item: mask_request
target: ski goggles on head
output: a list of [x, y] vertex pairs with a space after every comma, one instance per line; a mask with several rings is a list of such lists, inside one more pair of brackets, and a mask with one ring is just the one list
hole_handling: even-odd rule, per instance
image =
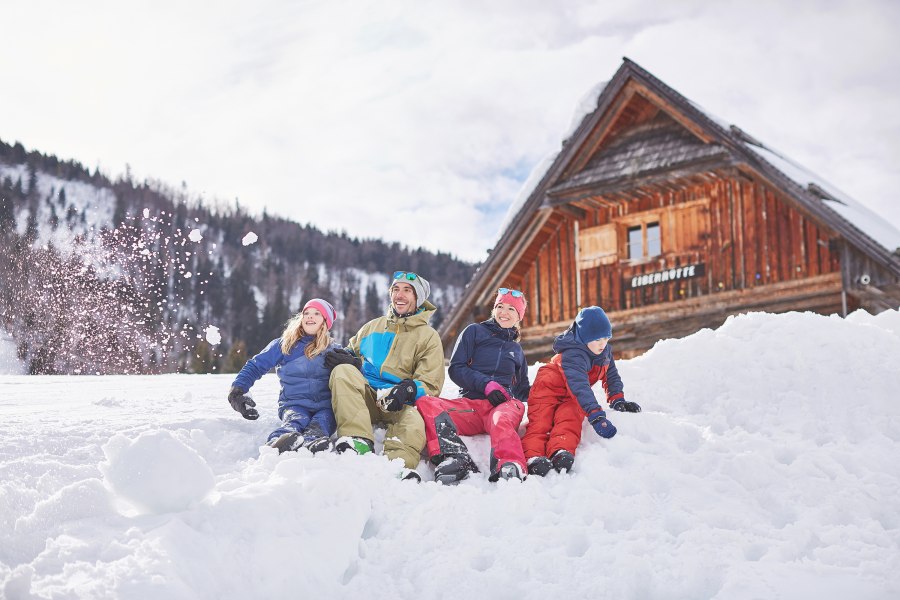
[[405, 280], [410, 281], [414, 281], [420, 277], [417, 274], [412, 272], [398, 271], [393, 272], [393, 281], [401, 281]]
[[498, 293], [502, 296], [508, 294], [515, 298], [525, 297], [523, 291], [502, 287], [498, 289]]

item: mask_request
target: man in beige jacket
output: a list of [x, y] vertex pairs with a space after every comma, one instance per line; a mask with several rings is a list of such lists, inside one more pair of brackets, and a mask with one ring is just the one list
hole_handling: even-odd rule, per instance
[[384, 453], [389, 459], [400, 458], [404, 461], [403, 479], [420, 480], [415, 470], [425, 444], [424, 423], [414, 404], [420, 396], [439, 396], [444, 382], [445, 372], [442, 347], [438, 333], [428, 323], [437, 308], [427, 300], [430, 293], [430, 283], [414, 272], [398, 271], [393, 274], [390, 290], [390, 306], [386, 315], [366, 323], [350, 341], [347, 349], [330, 351], [325, 357], [325, 365], [332, 369], [329, 383], [332, 393], [332, 403], [337, 423], [336, 451], [363, 454], [374, 451], [373, 425], [385, 423]]

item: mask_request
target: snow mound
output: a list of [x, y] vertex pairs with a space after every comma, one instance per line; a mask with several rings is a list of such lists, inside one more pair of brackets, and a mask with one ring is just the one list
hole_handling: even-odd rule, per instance
[[111, 438], [103, 448], [106, 462], [99, 464], [105, 480], [113, 491], [143, 512], [152, 513], [162, 513], [184, 510], [194, 503], [203, 499], [214, 486], [214, 478], [210, 468], [202, 457], [167, 431], [146, 432], [133, 439], [120, 434]]
[[[606, 441], [584, 425], [573, 472], [515, 481], [487, 482], [490, 447], [486, 435], [464, 439], [482, 471], [452, 488], [432, 482], [433, 467], [421, 461], [422, 485], [398, 480], [401, 465], [382, 456], [299, 452], [281, 454], [263, 444], [277, 425], [278, 378], [268, 373], [252, 389], [261, 418], [246, 422], [225, 401], [233, 376], [26, 377], [1, 375], [0, 422], [0, 598], [264, 598], [301, 595], [316, 598], [698, 598], [722, 600], [759, 598], [874, 599], [900, 597], [900, 516], [895, 503], [900, 488], [900, 368], [900, 311], [874, 316], [859, 312], [844, 319], [804, 313], [742, 315], [683, 339], [662, 341], [640, 358], [617, 361], [627, 398], [643, 405], [642, 414], [608, 412], [619, 433]], [[457, 388], [448, 378], [441, 394], [451, 398]], [[373, 432], [379, 450], [386, 432]]]

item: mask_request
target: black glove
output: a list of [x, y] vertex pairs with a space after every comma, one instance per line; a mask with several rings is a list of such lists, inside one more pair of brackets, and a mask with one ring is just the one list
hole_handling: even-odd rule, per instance
[[499, 390], [494, 390], [487, 394], [487, 399], [493, 407], [496, 407], [508, 400], [508, 397]]
[[358, 369], [362, 369], [362, 360], [347, 349], [334, 349], [327, 352], [324, 357], [324, 366], [330, 371], [340, 364], [349, 364]]
[[246, 420], [254, 420], [258, 419], [259, 415], [258, 411], [254, 408], [256, 404], [253, 399], [246, 395], [245, 391], [237, 387], [232, 387], [228, 396], [228, 400], [234, 410], [240, 413]]
[[494, 381], [489, 381], [485, 387], [485, 396], [494, 408], [495, 407], [511, 399], [510, 398], [505, 389], [498, 383]]
[[391, 412], [401, 411], [405, 404], [411, 404], [416, 397], [417, 391], [416, 385], [414, 381], [410, 379], [404, 379], [392, 388], [383, 398], [379, 399], [379, 404], [383, 410]]
[[641, 407], [635, 402], [630, 402], [620, 398], [615, 401], [611, 404], [611, 408], [617, 411], [622, 412], [630, 412], [634, 413], [641, 412]]

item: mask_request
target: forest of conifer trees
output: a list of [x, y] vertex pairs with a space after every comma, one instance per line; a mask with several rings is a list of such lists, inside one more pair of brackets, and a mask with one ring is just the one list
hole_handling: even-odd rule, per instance
[[[446, 254], [407, 248], [396, 242], [352, 238], [345, 233], [327, 232], [268, 214], [252, 215], [238, 204], [210, 206], [160, 182], [136, 182], [127, 177], [114, 181], [73, 161], [64, 161], [0, 141], [0, 247], [7, 260], [0, 262], [0, 325], [15, 339], [19, 361], [33, 374], [86, 373], [236, 372], [252, 354], [279, 335], [285, 322], [309, 297], [324, 297], [333, 303], [340, 314], [332, 333], [343, 344], [362, 324], [387, 308], [387, 275], [395, 269], [417, 271], [433, 282], [432, 301], [439, 307], [434, 326], [461, 294], [476, 267]], [[257, 243], [244, 244], [246, 234], [256, 234]]]

